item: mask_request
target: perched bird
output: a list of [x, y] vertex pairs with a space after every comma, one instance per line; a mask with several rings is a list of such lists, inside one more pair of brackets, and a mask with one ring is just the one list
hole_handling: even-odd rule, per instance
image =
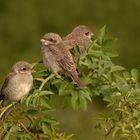
[[17, 63], [13, 65], [11, 73], [8, 74], [6, 78], [4, 83], [0, 92], [0, 100], [4, 100], [3, 101], [2, 105], [5, 106], [11, 103], [15, 102], [19, 100], [24, 96], [31, 90], [33, 83], [33, 79], [32, 74], [33, 70], [32, 69], [32, 65], [25, 61], [21, 61], [17, 62]]
[[88, 44], [92, 42], [92, 41], [91, 39], [94, 34], [92, 32], [87, 26], [83, 25], [78, 25], [80, 26], [75, 27], [71, 33], [62, 38], [66, 46], [70, 49], [76, 46], [79, 46], [80, 48], [80, 50], [81, 54], [85, 53], [88, 45], [90, 45]]
[[81, 88], [85, 87], [85, 85], [80, 79], [76, 70], [76, 66], [74, 62], [73, 58], [68, 48], [66, 47], [61, 38], [58, 34], [52, 33], [48, 33], [44, 35], [43, 39], [41, 39], [42, 45], [42, 47], [43, 63], [48, 69], [48, 70], [57, 75], [58, 73], [59, 72], [63, 70], [64, 71], [68, 74], [77, 85]]
[[[17, 102], [19, 100], [27, 94], [28, 94], [32, 87], [33, 83], [33, 79], [32, 74], [33, 70], [32, 69], [32, 65], [25, 61], [20, 61], [13, 65], [11, 73], [8, 74], [5, 80], [1, 90], [0, 93], [0, 100], [3, 100], [2, 105], [3, 107], [9, 105], [11, 103]], [[1, 117], [0, 120], [0, 126], [1, 126], [4, 120], [9, 114], [12, 110], [10, 107], [9, 109], [7, 109]]]

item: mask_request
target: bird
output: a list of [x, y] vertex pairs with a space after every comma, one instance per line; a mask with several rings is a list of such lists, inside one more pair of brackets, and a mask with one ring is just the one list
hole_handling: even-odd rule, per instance
[[44, 35], [45, 36], [41, 39], [42, 45], [42, 47], [43, 63], [48, 69], [50, 71], [56, 75], [58, 75], [59, 72], [62, 71], [66, 72], [72, 79], [80, 88], [84, 88], [86, 86], [85, 83], [80, 80], [78, 73], [76, 69], [76, 65], [75, 64], [72, 56], [68, 48], [69, 47], [66, 47], [62, 39], [58, 34], [54, 33], [48, 33]]
[[71, 49], [76, 46], [79, 46], [80, 48], [80, 53], [83, 54], [86, 52], [87, 48], [87, 46], [93, 41], [91, 40], [93, 35], [94, 35], [93, 33], [87, 26], [83, 25], [78, 25], [80, 26], [77, 26], [73, 29], [71, 33], [67, 35], [62, 38], [66, 46], [70, 49]]
[[42, 60], [45, 67], [47, 67], [48, 70], [56, 75], [58, 75], [58, 72], [61, 71], [61, 67], [59, 67], [59, 66], [56, 59], [57, 54], [59, 55], [61, 53], [59, 47], [58, 49], [56, 45], [60, 42], [62, 41], [62, 39], [58, 34], [50, 32], [51, 33], [46, 33], [41, 40], [42, 44], [42, 48], [41, 49], [43, 60]]
[[10, 72], [6, 77], [3, 85], [0, 92], [0, 100], [3, 100], [2, 105], [2, 106], [6, 106], [11, 103], [17, 102], [18, 101], [23, 97], [28, 94], [31, 89], [33, 85], [33, 78], [32, 74], [34, 70], [32, 69], [32, 65], [25, 61], [20, 61], [16, 63], [12, 66], [11, 72]]
[[[27, 95], [32, 88], [33, 84], [33, 78], [32, 73], [35, 71], [32, 69], [32, 65], [25, 61], [20, 61], [18, 62], [12, 66], [11, 72], [7, 75], [0, 91], [0, 100], [3, 100], [2, 105], [2, 107], [6, 107], [11, 104], [15, 103], [25, 96], [26, 95]], [[9, 108], [1, 115], [0, 120], [0, 126], [2, 126], [3, 122], [8, 116], [12, 110], [12, 108]]]

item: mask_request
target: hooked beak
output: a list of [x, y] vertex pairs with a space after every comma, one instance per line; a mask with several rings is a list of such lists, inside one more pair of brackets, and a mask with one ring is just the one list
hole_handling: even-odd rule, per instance
[[41, 41], [43, 45], [49, 45], [50, 43], [50, 42], [44, 39], [39, 40]]
[[39, 40], [43, 43], [44, 41], [45, 43], [45, 39], [44, 39]]

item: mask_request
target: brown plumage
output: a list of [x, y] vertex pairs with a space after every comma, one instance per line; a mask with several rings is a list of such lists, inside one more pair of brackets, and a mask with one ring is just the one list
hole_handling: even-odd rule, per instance
[[88, 45], [89, 45], [90, 42], [91, 44], [91, 39], [94, 34], [92, 32], [87, 26], [83, 25], [78, 25], [80, 26], [75, 27], [72, 32], [64, 37], [63, 36], [63, 40], [66, 46], [70, 49], [76, 46], [79, 46], [80, 48], [81, 54], [85, 53]]
[[55, 74], [56, 74], [62, 70], [64, 70], [80, 88], [86, 87], [85, 86], [85, 85], [80, 79], [76, 70], [76, 67], [72, 56], [70, 52], [63, 42], [61, 38], [58, 34], [53, 33], [49, 33], [45, 35], [41, 41], [42, 41], [42, 45], [43, 45], [42, 49], [43, 59], [43, 63], [49, 70]]

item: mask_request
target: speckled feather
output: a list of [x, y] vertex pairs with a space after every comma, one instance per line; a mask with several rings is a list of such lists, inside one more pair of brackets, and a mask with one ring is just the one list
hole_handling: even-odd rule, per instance
[[[84, 25], [80, 25], [76, 27], [75, 27], [71, 33], [62, 38], [66, 46], [70, 49], [76, 46], [79, 46], [81, 51], [81, 54], [85, 53], [88, 45], [89, 45], [90, 42], [91, 44], [91, 36], [93, 36], [93, 35], [92, 31], [86, 26]], [[89, 36], [84, 35], [87, 33], [89, 33]]]
[[[45, 51], [45, 47], [47, 48], [46, 51], [47, 52], [42, 52], [46, 59], [43, 59], [45, 64], [49, 64], [49, 63], [51, 64], [46, 66], [48, 67], [52, 67], [50, 68], [53, 73], [57, 73], [62, 70], [63, 70], [70, 75], [73, 80], [78, 86], [82, 88], [86, 86], [85, 85], [80, 79], [76, 70], [76, 66], [74, 62], [73, 58], [70, 52], [63, 42], [64, 41], [60, 41], [59, 43], [52, 45], [54, 44], [46, 45], [48, 46], [43, 46], [43, 47]], [[48, 57], [48, 54], [53, 57], [50, 57], [52, 58]], [[48, 61], [47, 63], [45, 62]], [[57, 69], [56, 67], [57, 65]], [[50, 59], [47, 59], [48, 58]]]

